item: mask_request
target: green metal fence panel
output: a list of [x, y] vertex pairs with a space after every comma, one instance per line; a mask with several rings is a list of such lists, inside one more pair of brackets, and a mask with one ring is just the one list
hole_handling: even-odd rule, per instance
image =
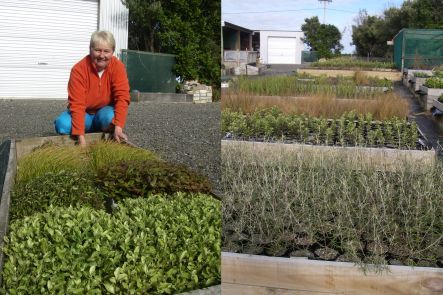
[[177, 84], [176, 75], [173, 70], [176, 62], [174, 55], [130, 50], [122, 50], [122, 54], [121, 58], [126, 67], [131, 91], [148, 92], [171, 93], [175, 93]]
[[402, 70], [403, 50], [403, 42], [404, 30], [401, 30], [394, 38], [394, 63], [396, 68], [401, 71]]
[[302, 51], [302, 62], [314, 62], [318, 61], [318, 55], [316, 51]]
[[443, 64], [443, 30], [423, 29], [403, 29], [394, 39], [394, 60], [397, 68], [400, 69], [406, 68], [415, 69], [432, 69], [432, 68]]
[[7, 140], [0, 144], [0, 196], [2, 195], [4, 183], [5, 178], [8, 166], [9, 155], [11, 143], [11, 140]]

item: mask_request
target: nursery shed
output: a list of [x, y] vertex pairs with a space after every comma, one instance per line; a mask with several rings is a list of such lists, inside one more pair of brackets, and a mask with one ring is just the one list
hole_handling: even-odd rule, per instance
[[264, 64], [302, 64], [302, 52], [304, 49], [304, 44], [302, 40], [304, 34], [300, 31], [259, 31], [260, 37], [260, 58]]
[[51, 99], [67, 99], [67, 85], [71, 68], [76, 62], [89, 53], [89, 39], [92, 32], [99, 29], [111, 31], [114, 35], [117, 43], [115, 54], [119, 56], [121, 49], [127, 49], [128, 37], [128, 9], [118, 0], [1, 0], [0, 5], [0, 99], [8, 98], [21, 99], [28, 98]]
[[394, 38], [394, 62], [397, 69], [401, 71], [405, 68], [428, 69], [443, 64], [443, 30], [429, 29], [402, 29]]

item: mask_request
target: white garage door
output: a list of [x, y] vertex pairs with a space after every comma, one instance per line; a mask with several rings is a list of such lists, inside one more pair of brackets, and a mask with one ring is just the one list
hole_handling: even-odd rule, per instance
[[296, 38], [290, 37], [268, 37], [268, 64], [296, 64], [296, 49], [297, 45]]
[[0, 0], [0, 98], [32, 98], [67, 99], [67, 85], [71, 68], [76, 62], [89, 53], [89, 39], [92, 32], [98, 29], [98, 0]]

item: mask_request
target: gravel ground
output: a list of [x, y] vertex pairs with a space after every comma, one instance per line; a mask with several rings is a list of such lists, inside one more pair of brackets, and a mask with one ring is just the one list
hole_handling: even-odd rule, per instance
[[[216, 103], [201, 104], [181, 103], [133, 102], [129, 107], [129, 111], [125, 129], [130, 141], [138, 146], [155, 151], [165, 159], [175, 163], [184, 164], [197, 171], [209, 177], [214, 184], [215, 192], [220, 191], [220, 104]], [[51, 136], [56, 135], [53, 125], [53, 119], [66, 108], [66, 101], [43, 100], [0, 100], [0, 143], [8, 139], [14, 138], [18, 139], [28, 137]]]

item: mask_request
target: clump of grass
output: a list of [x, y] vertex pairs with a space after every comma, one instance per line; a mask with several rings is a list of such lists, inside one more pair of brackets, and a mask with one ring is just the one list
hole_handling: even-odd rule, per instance
[[61, 146], [52, 144], [48, 144], [36, 149], [35, 151], [22, 158], [18, 164], [17, 183], [23, 183], [49, 172], [57, 172], [62, 170], [76, 172], [82, 174], [93, 174], [96, 170], [116, 163], [123, 160], [140, 161], [144, 160], [159, 159], [157, 155], [150, 151], [125, 145], [110, 141], [93, 143], [86, 148], [75, 146]]
[[36, 178], [48, 172], [57, 172], [63, 170], [75, 171], [83, 173], [83, 172], [88, 165], [89, 157], [87, 149], [84, 149], [78, 146], [64, 147], [53, 145], [46, 145], [25, 156], [19, 161], [18, 166], [16, 179], [17, 183], [23, 183], [27, 182], [31, 179]]
[[228, 109], [246, 114], [250, 114], [259, 109], [265, 109], [275, 107], [285, 114], [304, 115], [315, 117], [332, 118], [340, 118], [344, 113], [352, 111], [361, 115], [371, 112], [376, 120], [382, 120], [391, 119], [395, 117], [404, 118], [409, 114], [409, 107], [407, 101], [394, 93], [388, 93], [370, 100], [360, 99], [337, 99], [333, 97], [325, 95], [318, 95], [307, 97], [282, 97], [260, 96], [255, 96], [249, 93], [242, 92], [238, 93], [228, 92], [223, 95], [221, 104], [222, 110]]
[[367, 75], [360, 71], [356, 71], [354, 75], [354, 79], [358, 85], [369, 85], [369, 80]]
[[111, 141], [99, 141], [89, 146], [88, 152], [91, 159], [91, 164], [93, 169], [96, 170], [112, 165], [119, 162], [123, 160], [128, 161], [135, 161], [133, 162], [148, 160], [152, 160], [159, 159], [159, 156], [152, 152], [151, 151], [139, 148], [135, 148], [130, 146], [121, 144]]
[[[331, 96], [338, 98], [373, 98], [383, 94], [383, 90], [378, 87], [359, 87], [353, 79], [346, 79], [342, 77], [332, 79], [327, 77], [317, 77], [312, 81], [305, 81], [296, 76], [278, 76], [276, 77], [268, 77], [257, 79], [252, 79], [241, 77], [233, 84], [231, 91], [239, 93], [248, 93], [257, 95], [280, 96], [309, 96], [318, 94]], [[378, 86], [377, 84], [370, 86]]]
[[250, 148], [243, 146], [222, 145], [222, 183], [224, 192], [222, 201], [223, 231], [223, 248], [228, 251], [245, 252], [253, 248], [262, 248], [267, 254], [282, 246], [287, 250], [278, 252], [286, 254], [296, 249], [306, 249], [312, 252], [320, 248], [330, 248], [363, 266], [370, 263], [382, 267], [391, 259], [399, 260], [408, 265], [414, 265], [425, 262], [434, 267], [442, 258], [441, 245], [443, 238], [442, 174], [443, 168], [441, 163], [424, 167], [418, 163], [404, 160], [395, 171], [385, 171], [371, 165], [369, 160], [356, 167], [350, 160], [333, 153], [317, 153], [306, 151], [291, 151], [275, 148]]

